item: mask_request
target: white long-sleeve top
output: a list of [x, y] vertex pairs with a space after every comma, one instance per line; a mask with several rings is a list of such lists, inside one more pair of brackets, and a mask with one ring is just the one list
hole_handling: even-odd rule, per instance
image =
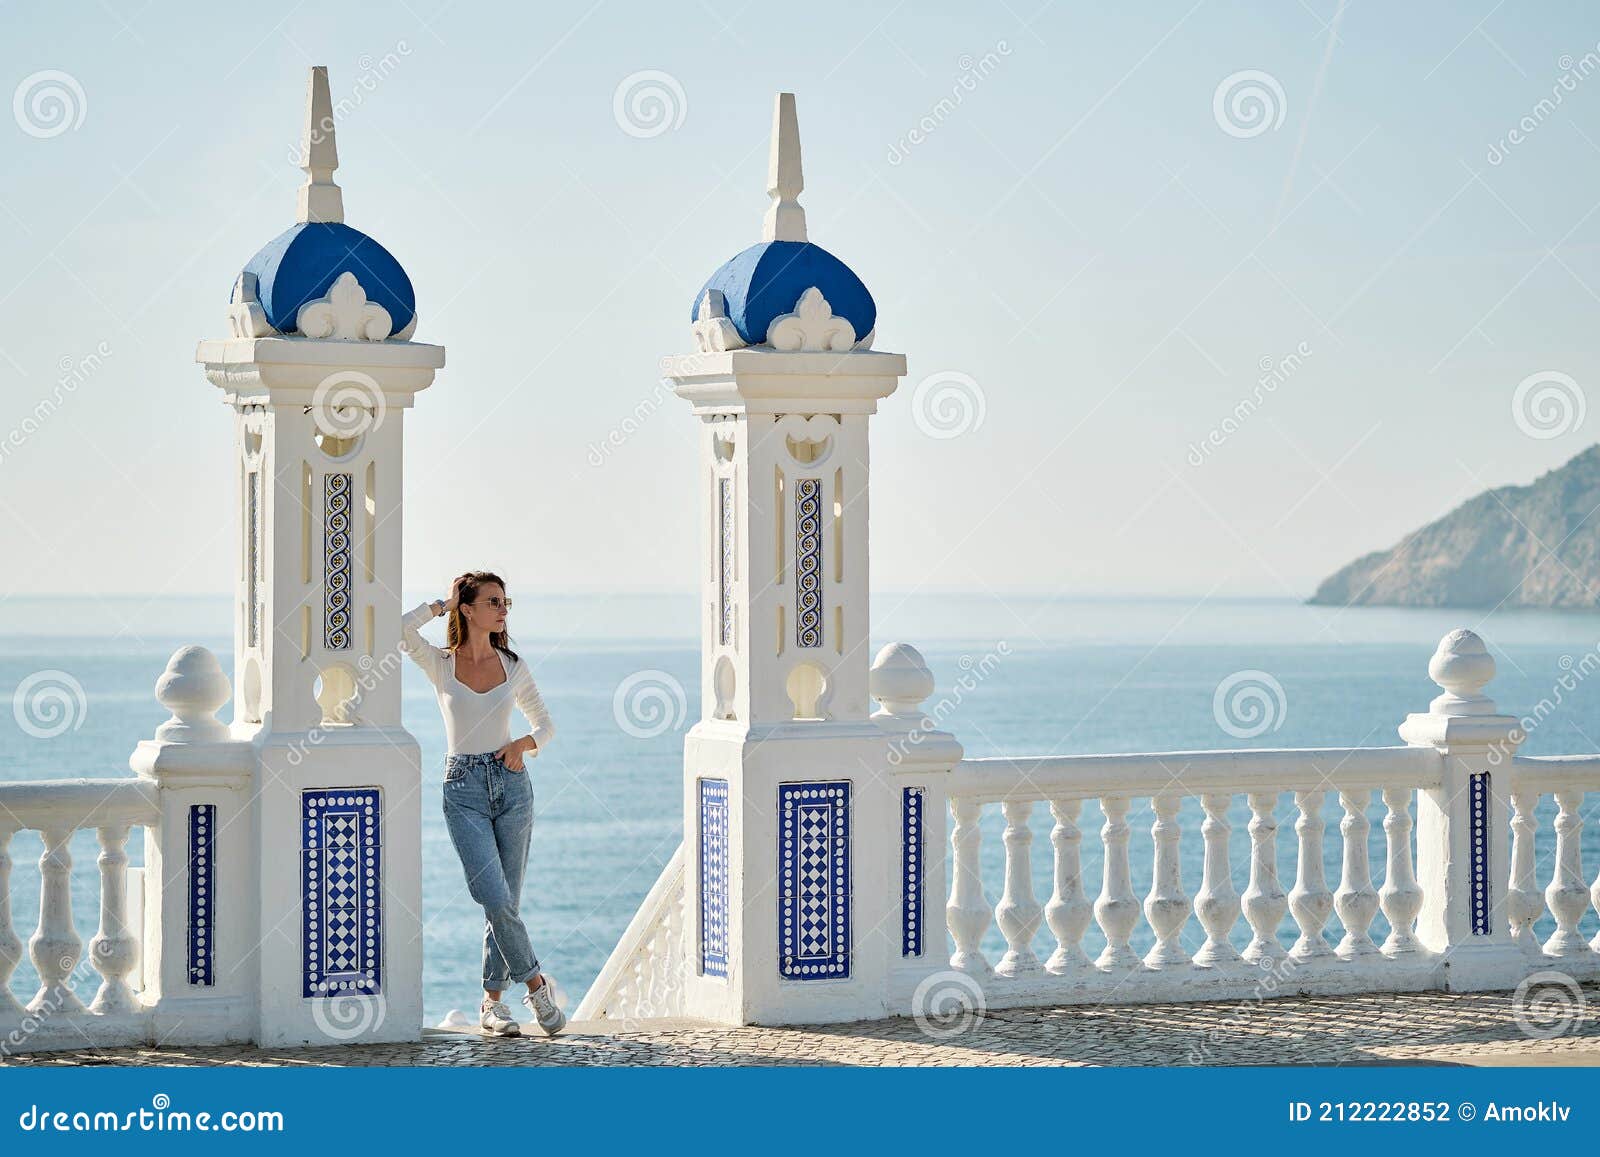
[[496, 652], [506, 670], [506, 679], [487, 691], [479, 693], [456, 679], [453, 652], [430, 644], [420, 635], [419, 626], [435, 617], [431, 604], [424, 603], [401, 617], [401, 648], [424, 670], [435, 689], [445, 722], [448, 754], [474, 754], [495, 752], [511, 740], [510, 718], [513, 705], [528, 719], [538, 755], [554, 735], [553, 724], [527, 664], [519, 657], [514, 662], [501, 652]]

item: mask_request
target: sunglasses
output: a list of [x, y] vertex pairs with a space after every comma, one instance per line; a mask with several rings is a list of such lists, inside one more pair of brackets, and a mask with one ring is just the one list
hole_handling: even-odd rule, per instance
[[514, 601], [510, 598], [489, 597], [485, 599], [476, 600], [472, 605], [486, 604], [492, 608], [510, 610]]

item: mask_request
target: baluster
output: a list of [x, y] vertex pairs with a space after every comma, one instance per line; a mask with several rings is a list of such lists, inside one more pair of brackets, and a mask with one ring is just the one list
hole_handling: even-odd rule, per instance
[[1206, 817], [1201, 826], [1204, 848], [1203, 878], [1195, 898], [1194, 911], [1206, 934], [1206, 939], [1194, 958], [1194, 964], [1204, 967], [1220, 967], [1237, 963], [1241, 957], [1229, 941], [1229, 935], [1240, 914], [1240, 899], [1232, 883], [1229, 855], [1231, 828], [1226, 816], [1232, 799], [1230, 794], [1205, 794], [1200, 799]]
[[1382, 793], [1387, 812], [1383, 822], [1387, 853], [1385, 882], [1380, 894], [1380, 902], [1391, 929], [1381, 949], [1384, 955], [1392, 958], [1416, 953], [1420, 947], [1413, 931], [1424, 898], [1415, 876], [1411, 836], [1413, 822], [1410, 812], [1411, 788], [1385, 788]]
[[29, 943], [29, 954], [41, 981], [41, 988], [27, 1007], [34, 1012], [83, 1012], [85, 1007], [67, 982], [81, 955], [82, 943], [74, 928], [71, 907], [70, 877], [72, 862], [69, 843], [73, 833], [71, 829], [52, 829], [42, 832], [44, 847], [39, 863], [41, 879], [40, 923]]
[[1051, 834], [1054, 857], [1054, 891], [1045, 908], [1045, 919], [1058, 944], [1045, 966], [1046, 971], [1057, 975], [1087, 969], [1091, 963], [1082, 947], [1082, 940], [1092, 916], [1092, 909], [1083, 889], [1080, 852], [1081, 832], [1077, 825], [1084, 804], [1083, 800], [1052, 800], [1049, 806], [1055, 822]]
[[1507, 908], [1513, 942], [1531, 956], [1543, 952], [1534, 935], [1533, 926], [1544, 910], [1544, 899], [1537, 886], [1535, 860], [1536, 814], [1540, 793], [1524, 787], [1514, 787], [1509, 795], [1513, 811], [1510, 827], [1512, 832], [1511, 871], [1507, 894]]
[[981, 939], [992, 917], [992, 909], [984, 898], [979, 859], [981, 836], [979, 824], [981, 805], [973, 799], [952, 797], [950, 803], [953, 819], [951, 842], [955, 857], [952, 892], [946, 907], [947, 924], [957, 947], [950, 961], [953, 967], [967, 972], [985, 974], [992, 970], [980, 947]]
[[1252, 816], [1247, 828], [1252, 844], [1251, 870], [1247, 889], [1242, 898], [1245, 915], [1252, 929], [1252, 940], [1242, 954], [1244, 960], [1268, 970], [1287, 955], [1276, 935], [1287, 909], [1287, 902], [1278, 879], [1276, 856], [1276, 840], [1278, 827], [1274, 813], [1278, 798], [1278, 792], [1251, 792], [1247, 797]]
[[99, 930], [89, 945], [91, 962], [103, 978], [89, 1011], [98, 1014], [133, 1012], [138, 1005], [125, 978], [132, 972], [137, 950], [137, 940], [127, 923], [126, 890], [126, 872], [128, 860], [126, 845], [130, 832], [129, 824], [99, 826], [97, 833], [101, 849], [98, 860], [101, 876], [101, 901]]
[[1584, 825], [1579, 813], [1583, 798], [1583, 791], [1558, 790], [1554, 794], [1559, 810], [1554, 826], [1557, 837], [1555, 873], [1545, 892], [1545, 899], [1558, 924], [1557, 930], [1544, 945], [1544, 952], [1552, 957], [1567, 958], [1586, 956], [1590, 949], [1576, 929], [1588, 906], [1589, 894], [1583, 876], [1581, 858], [1581, 833]]
[[1301, 933], [1289, 956], [1298, 962], [1332, 956], [1334, 951], [1322, 935], [1322, 929], [1332, 912], [1333, 898], [1326, 885], [1323, 861], [1323, 842], [1324, 822], [1320, 814], [1325, 794], [1319, 791], [1296, 791], [1295, 802], [1300, 814], [1294, 827], [1298, 837], [1298, 860], [1296, 882], [1288, 897], [1290, 907]]
[[1104, 853], [1102, 890], [1094, 905], [1095, 918], [1106, 939], [1106, 944], [1095, 963], [1102, 971], [1137, 967], [1141, 961], [1128, 942], [1139, 915], [1140, 905], [1132, 890], [1128, 847], [1130, 830], [1126, 820], [1131, 801], [1125, 798], [1103, 797], [1099, 802], [1105, 821], [1101, 831]]
[[1032, 836], [1029, 821], [1034, 806], [1033, 802], [1008, 800], [1001, 803], [1006, 822], [1003, 837], [1005, 852], [1005, 879], [1003, 895], [994, 915], [1007, 943], [1007, 950], [995, 970], [1000, 976], [1015, 977], [1039, 971], [1040, 964], [1030, 944], [1040, 925], [1042, 909], [1037, 901], [1033, 887], [1030, 859]]
[[1190, 912], [1190, 900], [1182, 891], [1180, 867], [1181, 825], [1176, 821], [1182, 798], [1174, 794], [1154, 796], [1152, 803], [1156, 818], [1151, 829], [1154, 845], [1154, 864], [1151, 889], [1145, 900], [1144, 913], [1158, 940], [1144, 958], [1144, 964], [1154, 970], [1188, 964], [1191, 958], [1181, 945], [1180, 936]]
[[10, 841], [16, 829], [9, 827], [0, 827], [0, 1016], [9, 1019], [20, 1017], [23, 1011], [21, 1004], [15, 998], [10, 988], [12, 974], [22, 957], [22, 945], [14, 930], [9, 890], [12, 861], [9, 853]]
[[1340, 802], [1345, 814], [1339, 826], [1343, 842], [1341, 881], [1335, 897], [1335, 908], [1346, 931], [1335, 952], [1344, 960], [1376, 954], [1377, 948], [1370, 937], [1370, 926], [1378, 910], [1379, 896], [1372, 886], [1368, 842], [1371, 827], [1365, 811], [1371, 802], [1371, 790], [1340, 791]]

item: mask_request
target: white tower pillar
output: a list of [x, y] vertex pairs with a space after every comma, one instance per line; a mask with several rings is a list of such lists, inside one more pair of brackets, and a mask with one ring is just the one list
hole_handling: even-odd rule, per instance
[[699, 486], [705, 547], [701, 566], [703, 716], [686, 737], [684, 815], [689, 959], [684, 1012], [737, 1023], [826, 1022], [878, 1016], [894, 1011], [890, 978], [904, 956], [905, 797], [890, 758], [894, 730], [869, 717], [869, 418], [906, 371], [903, 355], [870, 351], [876, 309], [864, 286], [841, 261], [807, 240], [794, 97], [782, 93], [775, 106], [765, 237], [714, 273], [697, 301], [693, 329], [698, 352], [664, 359], [665, 373], [699, 418]]
[[344, 224], [342, 196], [331, 175], [338, 164], [326, 71], [316, 67], [309, 81], [298, 224], [262, 249], [240, 275], [229, 311], [231, 337], [200, 342], [196, 357], [234, 411], [238, 496], [234, 735], [256, 745], [254, 823], [216, 838], [254, 841], [260, 877], [242, 912], [217, 911], [216, 921], [251, 921], [262, 1043], [417, 1039], [421, 1026], [420, 772], [418, 746], [401, 724], [399, 637], [404, 413], [444, 361], [444, 348], [410, 341], [416, 322], [411, 285], [403, 270], [377, 242]]

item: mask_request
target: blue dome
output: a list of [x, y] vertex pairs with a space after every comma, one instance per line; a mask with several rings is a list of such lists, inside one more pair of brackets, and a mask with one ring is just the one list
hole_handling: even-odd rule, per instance
[[392, 332], [399, 333], [410, 325], [415, 315], [415, 298], [411, 281], [396, 259], [374, 239], [340, 222], [300, 222], [264, 246], [244, 267], [244, 272], [256, 275], [258, 299], [272, 328], [282, 334], [297, 332], [297, 314], [303, 304], [326, 297], [335, 280], [345, 271], [354, 274], [370, 301], [383, 307], [392, 318]]
[[746, 344], [763, 344], [767, 339], [767, 330], [775, 317], [793, 312], [801, 295], [812, 286], [819, 288], [836, 316], [849, 320], [858, 341], [866, 337], [876, 323], [876, 306], [866, 287], [850, 268], [826, 250], [808, 241], [765, 241], [740, 252], [716, 271], [697, 294], [691, 309], [691, 321], [698, 318], [699, 305], [708, 290], [716, 289], [725, 296], [728, 318]]

